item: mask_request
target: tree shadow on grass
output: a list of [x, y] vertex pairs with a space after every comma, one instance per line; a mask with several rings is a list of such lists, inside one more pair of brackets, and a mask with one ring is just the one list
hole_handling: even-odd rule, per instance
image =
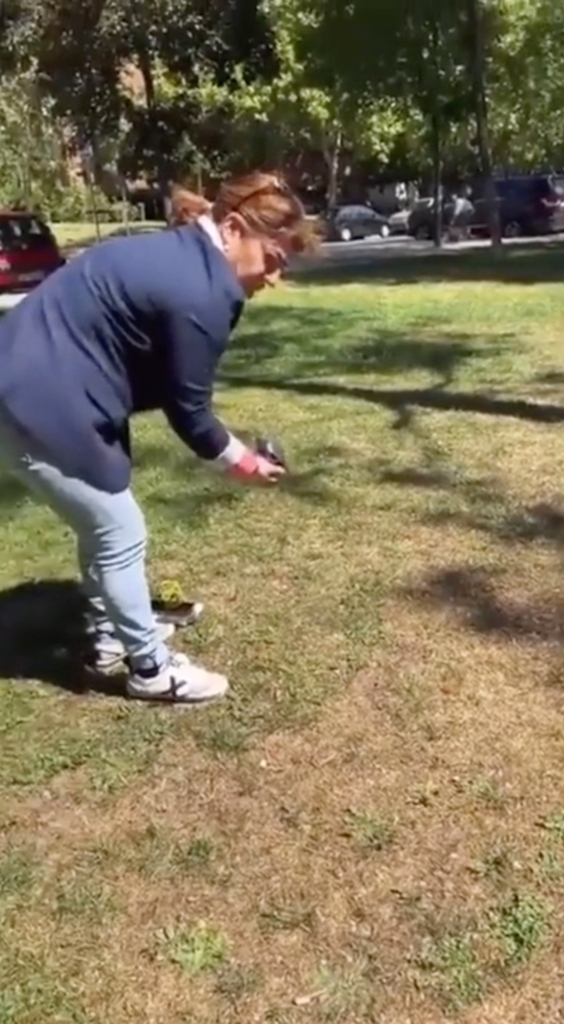
[[330, 381], [308, 380], [287, 380], [264, 376], [251, 377], [229, 373], [221, 378], [232, 387], [254, 387], [309, 396], [350, 398], [382, 406], [396, 412], [402, 426], [409, 418], [411, 408], [418, 408], [450, 412], [454, 411], [523, 419], [541, 423], [556, 423], [564, 421], [564, 405], [532, 402], [524, 399], [511, 399], [478, 392], [446, 391], [442, 386], [425, 388], [385, 388], [351, 385]]
[[[371, 318], [366, 312], [335, 307], [311, 308], [288, 305], [273, 319], [272, 308], [259, 306], [251, 311], [245, 325], [233, 339], [223, 364], [221, 379], [228, 383], [234, 377], [246, 377], [260, 387], [262, 377], [276, 371], [283, 380], [371, 373], [385, 375], [423, 371], [437, 375], [446, 386], [461, 367], [473, 361], [493, 360], [510, 347], [514, 350], [517, 342], [512, 334], [494, 336], [490, 339], [481, 337], [479, 343], [470, 333], [439, 330], [442, 325], [436, 319], [418, 320], [411, 332], [374, 325], [376, 314]], [[261, 367], [256, 376], [250, 369], [255, 366]], [[344, 341], [353, 331], [356, 337]]]
[[93, 650], [87, 636], [86, 603], [75, 580], [33, 580], [0, 591], [0, 677], [9, 680], [45, 682], [77, 695], [93, 692], [115, 697], [124, 695], [117, 681], [86, 669], [87, 664], [93, 660]]
[[[460, 626], [476, 634], [515, 644], [521, 642], [553, 649], [564, 645], [564, 602], [553, 594], [541, 601], [532, 601], [516, 597], [500, 596], [496, 587], [496, 574], [489, 567], [467, 566], [461, 565], [430, 573], [417, 587], [410, 588], [407, 592], [410, 599], [416, 598], [424, 605], [450, 610], [457, 618]], [[550, 661], [548, 669], [539, 661], [539, 679], [544, 687], [562, 695], [564, 691], [564, 671], [559, 658], [557, 662]]]
[[423, 524], [441, 527], [444, 523], [487, 534], [495, 539], [506, 543], [531, 544], [538, 542], [550, 543], [554, 548], [564, 548], [564, 498], [555, 496], [554, 501], [520, 505], [508, 496], [500, 479], [495, 476], [469, 477], [455, 471], [441, 459], [436, 457], [428, 444], [422, 465], [396, 467], [388, 460], [377, 459], [372, 464], [373, 479], [377, 482], [401, 487], [440, 491], [459, 498], [463, 504], [463, 508], [444, 507], [423, 515]]
[[[219, 510], [229, 514], [241, 514], [245, 502], [249, 500], [251, 492], [257, 485], [234, 484], [228, 489], [230, 485], [226, 483], [223, 489], [207, 489], [208, 485], [204, 485], [205, 489], [198, 492], [194, 487], [173, 487], [168, 495], [153, 493], [144, 498], [143, 507], [157, 511], [176, 521], [181, 521], [189, 532], [205, 527], [211, 515]], [[339, 494], [326, 483], [324, 470], [318, 467], [302, 471], [294, 471], [290, 465], [288, 475], [279, 479], [275, 487], [276, 492], [286, 494], [313, 507], [339, 503]]]
[[[478, 343], [472, 335], [461, 333], [440, 334], [437, 339], [427, 336], [427, 326], [417, 323], [419, 337], [383, 328], [358, 340], [343, 344], [332, 341], [342, 327], [345, 332], [351, 326], [366, 325], [366, 318], [331, 308], [304, 310], [297, 306], [286, 308], [273, 328], [271, 309], [258, 307], [252, 314], [252, 328], [241, 332], [234, 341], [220, 375], [219, 382], [232, 388], [255, 388], [309, 396], [349, 398], [383, 406], [397, 413], [397, 426], [407, 426], [415, 408], [475, 413], [524, 419], [544, 423], [564, 422], [564, 404], [501, 397], [490, 392], [451, 390], [450, 386], [461, 369], [478, 361], [494, 360], [507, 351], [517, 351], [518, 341], [513, 335], [481, 337]], [[428, 387], [388, 387], [325, 379], [349, 375], [376, 374], [383, 376], [429, 373], [438, 379]], [[431, 321], [429, 329], [438, 327]]]
[[[176, 521], [181, 521], [188, 531], [196, 531], [206, 526], [213, 515], [220, 510], [237, 513], [249, 495], [249, 487], [242, 483], [231, 482], [202, 463], [180, 446], [167, 439], [162, 444], [142, 441], [134, 446], [134, 469], [139, 473], [138, 486], [133, 485], [141, 506], [147, 513], [155, 512]], [[288, 475], [279, 482], [277, 489], [307, 503], [321, 505], [336, 500], [337, 496], [332, 492], [317, 469], [300, 472], [290, 466]], [[17, 480], [7, 475], [0, 475], [0, 522], [13, 520], [22, 504], [36, 501]], [[155, 467], [166, 472], [166, 482], [157, 486], [144, 482], [141, 475]], [[253, 444], [253, 437], [247, 437], [248, 444]], [[237, 436], [244, 436], [246, 431], [240, 431]]]
[[559, 385], [564, 384], [564, 373], [561, 371], [548, 371], [537, 375], [534, 379], [534, 382], [550, 386]]
[[476, 507], [464, 511], [440, 510], [427, 517], [425, 522], [439, 526], [446, 523], [487, 534], [507, 543], [523, 543], [549, 542], [558, 548], [564, 548], [564, 515], [561, 509], [545, 502], [510, 510], [496, 508], [494, 497], [489, 504], [482, 508]]
[[419, 585], [407, 589], [406, 595], [427, 605], [452, 608], [465, 627], [479, 634], [496, 635], [510, 639], [526, 638], [532, 641], [547, 642], [564, 642], [564, 604], [560, 602], [538, 606], [525, 602], [509, 599], [500, 600], [496, 593], [495, 576], [489, 568], [472, 566], [459, 566], [429, 573]]
[[[410, 601], [415, 600], [424, 606], [451, 610], [462, 627], [476, 633], [514, 641], [523, 640], [545, 644], [564, 644], [564, 602], [551, 592], [544, 600], [528, 600], [521, 586], [514, 597], [507, 592], [507, 579], [503, 579], [503, 589], [498, 585], [503, 576], [502, 561], [499, 568], [468, 564], [428, 570], [416, 584], [402, 588], [402, 592]], [[439, 527], [446, 523], [470, 530], [477, 530], [504, 544], [548, 544], [557, 551], [564, 549], [564, 512], [557, 502], [518, 506], [506, 493], [500, 480], [490, 477], [467, 479], [439, 462], [418, 467], [395, 468], [392, 464], [381, 463], [378, 480], [401, 487], [412, 487], [443, 491], [459, 498], [463, 507], [459, 509], [446, 508], [423, 515], [419, 521]]]
[[[321, 397], [342, 396], [379, 404], [396, 412], [398, 427], [407, 425], [415, 407], [515, 415], [552, 423], [564, 418], [562, 407], [491, 398], [491, 396], [447, 391], [459, 368], [475, 360], [493, 359], [515, 339], [495, 337], [490, 344], [478, 343], [469, 335], [451, 333], [439, 338], [415, 337], [380, 327], [377, 332], [346, 344], [330, 343], [335, 335], [366, 324], [366, 313], [335, 308], [307, 309], [289, 306], [280, 313], [273, 328], [271, 308], [259, 307], [252, 311], [247, 328], [234, 341], [219, 382], [232, 387], [255, 387]], [[160, 444], [148, 441], [134, 442], [134, 466], [139, 470], [166, 469], [170, 482], [147, 489], [142, 503], [182, 518], [188, 527], [196, 529], [206, 522], [213, 508], [235, 509], [247, 492], [213, 477], [209, 470], [188, 457], [185, 449], [171, 441]], [[321, 377], [371, 373], [386, 375], [415, 371], [430, 373], [438, 379], [431, 388], [385, 388], [350, 385], [324, 380], [303, 379], [312, 374]], [[317, 503], [334, 499], [319, 476], [292, 473], [282, 486], [301, 500]], [[0, 516], [11, 516], [26, 493], [12, 477], [0, 477]], [[262, 365], [259, 374], [239, 372], [258, 362]], [[428, 325], [418, 322], [418, 331], [437, 326], [431, 320]], [[264, 368], [276, 371], [276, 375], [268, 375]]]
[[97, 694], [113, 698], [125, 698], [125, 677], [123, 672], [107, 675], [94, 670], [94, 650], [87, 632], [87, 605], [76, 580], [29, 580], [0, 591], [0, 678], [17, 682], [40, 681], [75, 695]]
[[[220, 511], [239, 514], [254, 488], [241, 482], [228, 481], [223, 474], [215, 472], [179, 445], [157, 444], [150, 442], [141, 442], [135, 449], [135, 466], [143, 471], [155, 466], [166, 469], [167, 479], [165, 488], [146, 486], [140, 502], [144, 508], [182, 522], [188, 531], [192, 532], [206, 526], [211, 516]], [[287, 475], [278, 481], [276, 490], [314, 506], [338, 502], [339, 497], [329, 486], [320, 467], [300, 471], [290, 462]], [[234, 427], [234, 431], [238, 437], [250, 446], [254, 446], [255, 438], [247, 431]]]

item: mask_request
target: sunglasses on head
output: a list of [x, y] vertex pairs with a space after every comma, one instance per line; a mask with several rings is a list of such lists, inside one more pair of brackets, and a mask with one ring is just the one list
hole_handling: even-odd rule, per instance
[[285, 181], [275, 181], [260, 187], [241, 198], [237, 204], [232, 208], [231, 212], [236, 213], [249, 201], [259, 195], [277, 195], [275, 194], [291, 196], [293, 192]]

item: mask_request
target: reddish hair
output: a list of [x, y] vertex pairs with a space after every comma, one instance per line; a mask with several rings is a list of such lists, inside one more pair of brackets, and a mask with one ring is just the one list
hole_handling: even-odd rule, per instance
[[314, 234], [307, 219], [303, 205], [280, 175], [254, 171], [247, 174], [226, 179], [221, 185], [214, 201], [178, 186], [174, 187], [171, 194], [171, 222], [176, 225], [188, 223], [205, 214], [211, 216], [216, 223], [220, 223], [231, 214], [236, 214], [244, 220], [252, 231], [271, 237], [282, 233], [288, 236], [293, 252], [302, 252], [314, 247]]

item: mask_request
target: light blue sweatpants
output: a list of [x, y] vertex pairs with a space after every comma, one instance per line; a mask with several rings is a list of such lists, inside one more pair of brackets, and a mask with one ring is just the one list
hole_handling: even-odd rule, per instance
[[108, 634], [117, 637], [125, 647], [134, 669], [149, 669], [154, 665], [160, 667], [168, 661], [168, 649], [157, 639], [148, 584], [145, 573], [146, 529], [142, 513], [129, 489], [116, 494], [102, 492], [77, 479], [66, 477], [55, 467], [32, 456], [23, 438], [0, 415], [0, 459], [9, 471], [18, 477], [24, 486], [45, 502], [76, 533], [79, 564], [84, 592], [89, 601], [92, 625], [99, 637]]

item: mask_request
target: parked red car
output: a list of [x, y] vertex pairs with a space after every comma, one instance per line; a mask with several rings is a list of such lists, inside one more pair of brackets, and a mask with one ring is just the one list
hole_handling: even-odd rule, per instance
[[0, 294], [11, 292], [28, 291], [65, 263], [54, 237], [48, 226], [35, 213], [15, 211], [0, 211]]

